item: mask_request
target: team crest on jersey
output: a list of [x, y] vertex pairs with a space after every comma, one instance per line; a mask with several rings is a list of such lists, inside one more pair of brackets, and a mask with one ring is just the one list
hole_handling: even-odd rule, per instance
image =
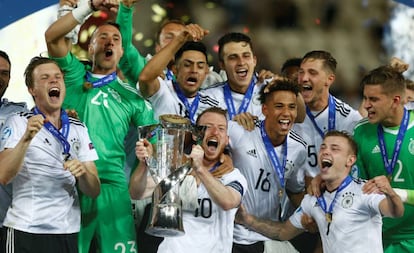
[[408, 147], [408, 150], [410, 154], [414, 155], [414, 141], [411, 137], [410, 140]]
[[341, 203], [342, 207], [346, 209], [350, 208], [352, 206], [353, 202], [354, 193], [350, 192], [347, 192], [342, 195], [343, 199]]
[[78, 138], [74, 138], [70, 140], [71, 147], [75, 152], [77, 154], [79, 153], [80, 147], [81, 146], [80, 141]]
[[4, 128], [2, 132], [1, 139], [3, 141], [10, 137], [12, 133], [12, 128], [8, 126]]
[[117, 100], [118, 103], [121, 103], [122, 101], [121, 97], [117, 91], [111, 88], [108, 88], [108, 91], [112, 96], [115, 100]]

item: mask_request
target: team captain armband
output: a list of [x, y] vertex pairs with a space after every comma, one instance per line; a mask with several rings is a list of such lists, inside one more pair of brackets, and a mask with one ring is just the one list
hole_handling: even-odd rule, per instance
[[402, 189], [398, 188], [394, 188], [394, 190], [400, 197], [402, 201], [403, 202], [409, 204], [414, 205], [414, 190]]
[[243, 186], [239, 183], [241, 182], [235, 181], [234, 181], [230, 182], [230, 183], [225, 186], [227, 186], [231, 187], [241, 194], [242, 197], [244, 193], [244, 189]]

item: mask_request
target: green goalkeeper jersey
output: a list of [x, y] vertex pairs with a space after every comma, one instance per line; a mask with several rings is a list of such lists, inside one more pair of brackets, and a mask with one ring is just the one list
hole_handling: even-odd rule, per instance
[[[354, 138], [358, 145], [358, 152], [357, 165], [360, 178], [369, 179], [379, 175], [387, 175], [380, 148], [377, 131], [378, 125], [369, 123], [367, 119], [363, 119], [354, 129]], [[392, 173], [391, 184], [392, 188], [414, 189], [414, 112], [410, 111], [410, 118], [408, 127], [404, 137], [398, 159]], [[405, 210], [403, 217], [399, 218], [383, 218], [383, 239], [390, 241], [410, 240], [414, 238], [414, 224], [413, 220], [414, 214], [414, 205], [404, 204]], [[384, 131], [384, 139], [389, 162], [391, 161], [399, 128], [397, 127], [387, 128], [383, 127]]]
[[[117, 78], [106, 85], [98, 88], [84, 89], [85, 78], [89, 67], [80, 62], [73, 54], [69, 53], [66, 57], [55, 59], [63, 70], [65, 74], [65, 81], [67, 92], [64, 102], [64, 108], [76, 110], [81, 120], [87, 125], [91, 139], [98, 153], [99, 159], [96, 163], [101, 183], [112, 183], [123, 187], [127, 187], [125, 175], [123, 169], [125, 158], [124, 143], [124, 139], [129, 128], [130, 124], [137, 126], [155, 123], [152, 109], [149, 103], [144, 100], [137, 92], [134, 88]], [[93, 76], [91, 81], [98, 80]]]

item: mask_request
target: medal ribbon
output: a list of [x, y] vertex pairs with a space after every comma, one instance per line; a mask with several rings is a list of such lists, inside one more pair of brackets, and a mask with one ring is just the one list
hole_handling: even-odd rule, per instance
[[176, 82], [173, 82], [173, 86], [176, 92], [178, 97], [180, 100], [184, 105], [189, 113], [189, 116], [192, 123], [195, 124], [195, 115], [197, 111], [199, 105], [200, 97], [198, 92], [191, 105], [190, 104], [186, 96], [185, 96], [180, 88]]
[[[317, 201], [319, 204], [322, 210], [324, 211], [325, 215], [332, 215], [333, 211], [333, 208], [337, 198], [338, 194], [347, 186], [352, 182], [352, 177], [348, 176], [341, 182], [341, 183], [336, 192], [334, 198], [331, 203], [329, 207], [329, 209], [327, 209], [327, 206], [325, 198], [323, 197], [323, 193], [321, 196], [317, 197]], [[329, 222], [330, 224], [330, 221]]]
[[112, 72], [112, 73], [105, 76], [97, 80], [93, 81], [90, 80], [92, 80], [92, 76], [90, 72], [88, 71], [86, 74], [86, 80], [92, 84], [93, 88], [97, 88], [102, 87], [108, 84], [116, 79], [117, 75], [116, 71]]
[[[63, 146], [64, 151], [63, 154], [67, 156], [67, 159], [70, 155], [70, 145], [68, 141], [67, 140], [69, 132], [70, 126], [69, 119], [67, 114], [62, 108], [61, 111], [61, 121], [62, 127], [60, 132], [53, 124], [48, 121], [48, 122], [44, 123], [45, 128], [55, 137], [59, 140]], [[39, 107], [34, 107], [34, 114], [36, 115], [40, 114], [45, 118], [46, 118], [42, 112], [37, 108]]]
[[404, 136], [408, 126], [409, 120], [409, 113], [407, 109], [404, 109], [404, 113], [400, 126], [397, 136], [394, 149], [392, 159], [390, 164], [388, 160], [388, 155], [386, 150], [384, 136], [384, 132], [382, 127], [379, 123], [377, 130], [377, 133], [380, 146], [381, 156], [382, 154], [383, 161], [387, 175], [391, 176], [393, 172], [395, 166], [400, 152]]
[[214, 172], [219, 166], [220, 165], [222, 164], [218, 161], [219, 162], [215, 162], [217, 163], [210, 169], [209, 170], [210, 173]]
[[245, 94], [241, 104], [236, 114], [236, 110], [233, 101], [229, 84], [226, 82], [223, 87], [224, 96], [226, 105], [228, 110], [230, 121], [235, 115], [246, 112], [252, 98], [254, 87], [257, 81], [257, 79], [255, 75], [254, 75]]
[[[329, 109], [328, 116], [328, 131], [334, 130], [335, 128], [335, 102], [332, 95], [329, 95], [328, 106], [328, 111]], [[324, 137], [324, 133], [321, 129], [317, 124], [314, 116], [308, 107], [306, 105], [306, 112], [308, 116], [311, 120], [314, 126], [319, 133], [322, 138]]]
[[283, 149], [282, 165], [280, 162], [274, 149], [273, 145], [270, 140], [268, 136], [264, 127], [264, 121], [262, 121], [260, 129], [261, 131], [262, 140], [263, 140], [267, 153], [270, 158], [272, 165], [278, 176], [280, 183], [281, 188], [284, 189], [285, 187], [284, 173], [284, 169], [286, 165], [287, 155], [287, 136], [283, 144], [282, 151]]
[[166, 80], [175, 81], [175, 78], [173, 72], [169, 69], [167, 69], [166, 72]]

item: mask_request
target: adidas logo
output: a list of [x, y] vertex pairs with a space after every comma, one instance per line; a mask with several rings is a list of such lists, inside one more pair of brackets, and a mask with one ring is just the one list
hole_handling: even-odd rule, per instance
[[381, 152], [379, 146], [377, 145], [372, 149], [371, 153], [373, 154], [376, 153], [380, 153]]
[[248, 151], [247, 150], [247, 154], [256, 158], [257, 158], [257, 154], [255, 149], [253, 149]]

